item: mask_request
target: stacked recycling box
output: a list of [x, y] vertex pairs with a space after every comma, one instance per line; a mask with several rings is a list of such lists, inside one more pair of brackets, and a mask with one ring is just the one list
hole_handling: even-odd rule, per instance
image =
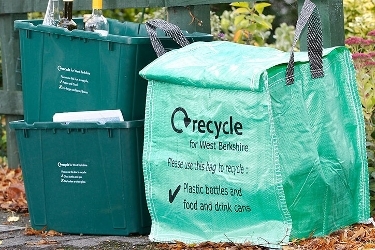
[[[143, 134], [143, 123], [147, 82], [138, 75], [139, 70], [155, 59], [156, 57], [143, 24], [124, 22], [108, 19], [110, 28], [109, 35], [104, 37], [92, 32], [82, 31], [82, 19], [75, 19], [79, 29], [71, 31], [56, 27], [41, 25], [42, 20], [23, 20], [15, 21], [15, 28], [19, 30], [20, 38], [22, 82], [24, 110], [24, 120], [9, 124], [16, 132], [32, 228], [38, 229], [51, 229], [66, 233], [116, 235], [149, 234], [151, 223], [145, 199], [142, 166]], [[59, 123], [51, 121], [55, 113], [82, 111], [111, 110], [120, 109], [125, 121], [121, 122], [100, 123], [84, 122]], [[212, 35], [199, 33], [185, 34], [190, 41], [212, 41]], [[165, 48], [178, 48], [177, 44], [163, 34], [159, 34]]]

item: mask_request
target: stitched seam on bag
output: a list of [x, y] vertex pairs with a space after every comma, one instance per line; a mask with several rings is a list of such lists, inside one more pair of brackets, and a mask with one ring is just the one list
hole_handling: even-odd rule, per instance
[[[146, 196], [146, 200], [150, 213], [152, 220], [156, 222], [158, 221], [155, 210], [155, 206], [152, 201], [152, 186], [150, 183], [152, 179], [151, 175], [150, 166], [150, 162], [149, 158], [151, 154], [151, 145], [150, 141], [152, 130], [151, 125], [152, 127], [152, 116], [153, 112], [152, 101], [150, 101], [154, 99], [154, 90], [153, 92], [154, 85], [154, 81], [149, 81], [147, 89], [147, 93], [145, 113], [144, 136], [144, 144], [143, 161], [142, 159], [143, 165], [144, 179]], [[157, 223], [152, 223], [152, 229], [151, 231], [154, 236], [158, 234], [158, 230], [156, 226]]]
[[[335, 58], [335, 62], [325, 62], [325, 69], [328, 69], [333, 66], [334, 67], [339, 63], [343, 65], [346, 71], [341, 73], [342, 75], [346, 77], [345, 83], [349, 83], [345, 89], [346, 97], [351, 102], [347, 104], [351, 107], [354, 114], [356, 121], [355, 123], [360, 125], [356, 130], [357, 132], [356, 136], [358, 139], [362, 139], [362, 141], [356, 141], [355, 145], [358, 149], [358, 154], [362, 156], [367, 156], [366, 147], [366, 143], [364, 127], [363, 113], [361, 105], [356, 105], [356, 103], [360, 104], [360, 100], [358, 95], [358, 91], [356, 82], [354, 66], [349, 67], [352, 63], [351, 59], [351, 55], [345, 51], [346, 55], [342, 53], [338, 53]], [[368, 201], [369, 193], [367, 192], [368, 188], [366, 187], [368, 184], [368, 175], [367, 171], [368, 167], [366, 158], [360, 160], [362, 161], [359, 187], [360, 198], [358, 206], [362, 209], [360, 209], [362, 215], [356, 215], [362, 217], [358, 220], [367, 220], [370, 214]], [[331, 228], [331, 230], [339, 229], [338, 228]], [[326, 230], [326, 226], [324, 223], [324, 230]]]
[[[360, 103], [357, 86], [356, 84], [348, 84], [347, 90], [349, 91], [348, 95], [348, 99], [350, 99], [350, 106], [354, 113], [355, 114], [356, 124], [361, 124], [357, 130], [357, 139], [362, 138], [362, 142], [356, 141], [356, 146], [360, 155], [367, 155], [366, 146], [365, 148], [366, 143], [364, 127], [363, 117], [363, 113], [362, 108], [355, 104]], [[366, 170], [368, 169], [367, 158], [362, 160], [360, 179], [360, 188], [359, 186], [360, 193], [362, 193], [359, 206], [361, 207], [362, 215], [362, 220], [367, 220], [369, 215], [365, 216], [366, 206], [367, 208], [366, 201], [369, 194], [365, 191], [369, 189], [366, 188], [368, 181], [368, 174]], [[340, 53], [335, 59], [345, 65], [346, 72], [342, 73], [347, 79], [345, 82], [356, 83], [356, 79], [354, 73], [354, 67], [347, 67], [352, 63], [350, 60], [350, 56], [344, 56]]]
[[[268, 101], [268, 110], [270, 125], [271, 142], [274, 161], [275, 167], [275, 173], [276, 181], [277, 185], [275, 190], [278, 195], [278, 200], [281, 207], [282, 215], [284, 219], [284, 223], [286, 224], [287, 229], [292, 229], [292, 219], [287, 205], [286, 198], [282, 183], [282, 173], [281, 166], [279, 158], [278, 144], [275, 126], [274, 123], [272, 107], [272, 101], [269, 87], [268, 82], [268, 74], [266, 71], [263, 75], [263, 79]], [[288, 241], [291, 232], [286, 231], [287, 239]]]
[[[363, 118], [363, 111], [361, 105], [355, 105], [356, 103], [360, 103], [357, 86], [356, 84], [349, 84], [350, 96], [352, 100], [351, 104], [353, 109], [356, 116], [356, 123], [360, 125], [357, 131], [357, 138], [362, 138], [362, 142], [357, 142], [357, 146], [361, 155], [366, 156], [367, 154], [366, 146], [365, 130], [364, 128], [365, 126]], [[369, 198], [368, 188], [369, 183], [368, 176], [368, 168], [367, 157], [363, 157], [362, 162], [360, 181], [360, 190], [362, 199], [360, 199], [360, 203], [362, 214], [362, 218], [358, 218], [361, 220], [367, 220], [370, 215], [369, 206]], [[344, 56], [345, 64], [343, 65], [352, 65], [350, 68], [351, 71], [349, 71], [349, 67], [344, 67], [347, 71], [344, 75], [348, 78], [348, 82], [356, 83], [356, 78], [354, 74], [355, 70], [351, 60], [351, 55], [346, 50], [346, 56]]]

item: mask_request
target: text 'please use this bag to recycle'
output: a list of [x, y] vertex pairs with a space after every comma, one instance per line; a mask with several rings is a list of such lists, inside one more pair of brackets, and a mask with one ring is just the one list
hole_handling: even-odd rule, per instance
[[[210, 241], [221, 242], [251, 243], [272, 246], [284, 244], [295, 238], [325, 235], [342, 227], [367, 220], [370, 216], [369, 207], [368, 174], [365, 141], [364, 121], [350, 52], [344, 47], [322, 49], [322, 40], [320, 18], [315, 4], [306, 0], [297, 23], [295, 45], [303, 28], [307, 25], [308, 52], [287, 53], [271, 48], [243, 45], [227, 42], [196, 42], [179, 49], [166, 53], [144, 68], [140, 74], [149, 81], [147, 93], [143, 161], [146, 197], [152, 220], [150, 239], [154, 241], [181, 241], [187, 243]], [[156, 19], [146, 23], [159, 56], [164, 53], [153, 34], [160, 25], [173, 36], [173, 26]], [[174, 36], [181, 45], [185, 43], [182, 36]]]

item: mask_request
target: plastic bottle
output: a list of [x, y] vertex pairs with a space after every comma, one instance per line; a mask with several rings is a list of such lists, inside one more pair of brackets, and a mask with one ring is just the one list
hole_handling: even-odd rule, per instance
[[109, 27], [107, 19], [103, 16], [102, 7], [102, 0], [93, 0], [92, 3], [92, 13], [90, 17], [85, 23], [85, 29], [86, 31], [90, 31], [98, 33], [103, 36], [107, 36], [109, 31]]

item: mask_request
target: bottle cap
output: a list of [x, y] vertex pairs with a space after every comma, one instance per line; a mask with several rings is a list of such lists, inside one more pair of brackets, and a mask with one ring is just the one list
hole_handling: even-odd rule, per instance
[[102, 9], [102, 0], [93, 0], [92, 3], [92, 8], [95, 9]]

